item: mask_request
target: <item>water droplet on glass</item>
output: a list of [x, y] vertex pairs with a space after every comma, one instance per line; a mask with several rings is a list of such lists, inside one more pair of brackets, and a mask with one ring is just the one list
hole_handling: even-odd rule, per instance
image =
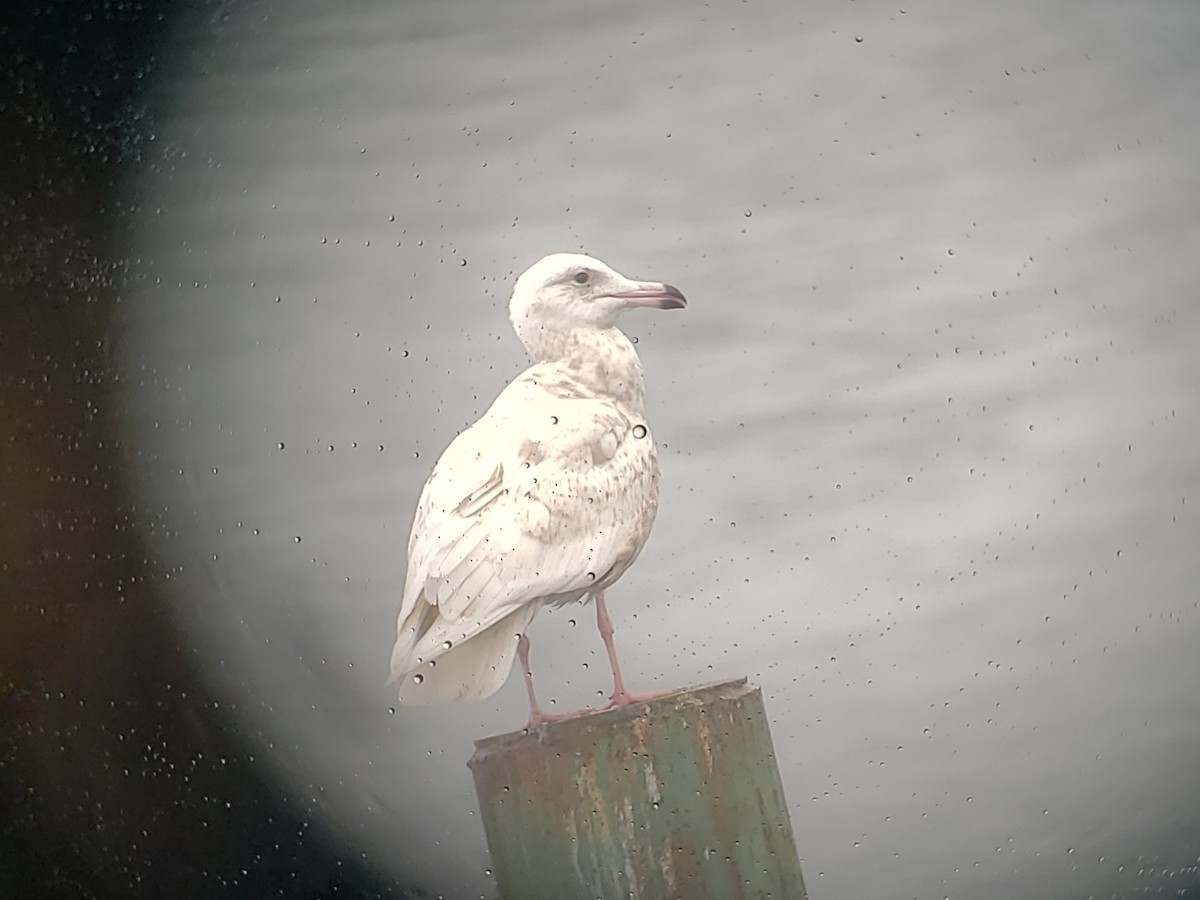
[[420, 673], [414, 674], [412, 679], [415, 684], [421, 684], [424, 680], [424, 676]]
[[448, 651], [453, 648], [453, 643], [449, 640], [443, 641], [443, 648]]
[[633, 431], [634, 437], [640, 439], [644, 438], [647, 433], [647, 429], [643, 424], [634, 425]]
[[588, 572], [587, 577], [589, 581], [594, 581], [596, 577], [595, 573], [593, 572]]
[[559, 420], [557, 416], [551, 416], [550, 419], [551, 424], [558, 424]]
[[298, 535], [294, 537], [294, 541], [297, 545], [298, 544], [302, 542], [302, 537]]

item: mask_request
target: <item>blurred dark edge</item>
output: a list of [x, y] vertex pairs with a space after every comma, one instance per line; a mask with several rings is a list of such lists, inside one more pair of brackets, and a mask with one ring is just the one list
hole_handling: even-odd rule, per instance
[[198, 677], [162, 603], [163, 576], [139, 532], [140, 514], [125, 473], [109, 330], [128, 272], [130, 211], [121, 207], [120, 186], [137, 175], [148, 120], [146, 92], [163, 62], [156, 57], [175, 14], [217, 16], [228, 3], [12, 2], [0, 10], [0, 459], [0, 897], [418, 897], [361, 862], [357, 849], [309, 821], [303, 801], [270, 779], [261, 750], [222, 711]]

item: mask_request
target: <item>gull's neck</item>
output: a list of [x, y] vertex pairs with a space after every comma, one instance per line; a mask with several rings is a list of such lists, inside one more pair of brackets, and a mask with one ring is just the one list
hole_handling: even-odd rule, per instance
[[555, 365], [568, 371], [570, 375], [600, 396], [610, 397], [633, 414], [640, 415], [644, 413], [643, 367], [631, 341], [616, 326], [607, 328], [581, 328], [558, 332], [540, 332], [536, 341], [522, 340], [535, 362]]

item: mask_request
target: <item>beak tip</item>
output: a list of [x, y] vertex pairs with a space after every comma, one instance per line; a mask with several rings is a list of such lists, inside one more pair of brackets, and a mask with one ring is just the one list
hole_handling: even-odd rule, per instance
[[662, 309], [680, 309], [688, 307], [686, 298], [680, 290], [673, 285], [664, 283], [663, 286], [664, 296]]

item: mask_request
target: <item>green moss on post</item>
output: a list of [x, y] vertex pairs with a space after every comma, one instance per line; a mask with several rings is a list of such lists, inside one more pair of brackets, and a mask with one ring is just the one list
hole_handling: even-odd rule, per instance
[[527, 732], [522, 731], [480, 740], [471, 762], [495, 874], [503, 900], [617, 900], [624, 897], [645, 900], [745, 900], [763, 898], [802, 900], [806, 895], [760, 690], [743, 678], [680, 692], [628, 707], [584, 715]]

